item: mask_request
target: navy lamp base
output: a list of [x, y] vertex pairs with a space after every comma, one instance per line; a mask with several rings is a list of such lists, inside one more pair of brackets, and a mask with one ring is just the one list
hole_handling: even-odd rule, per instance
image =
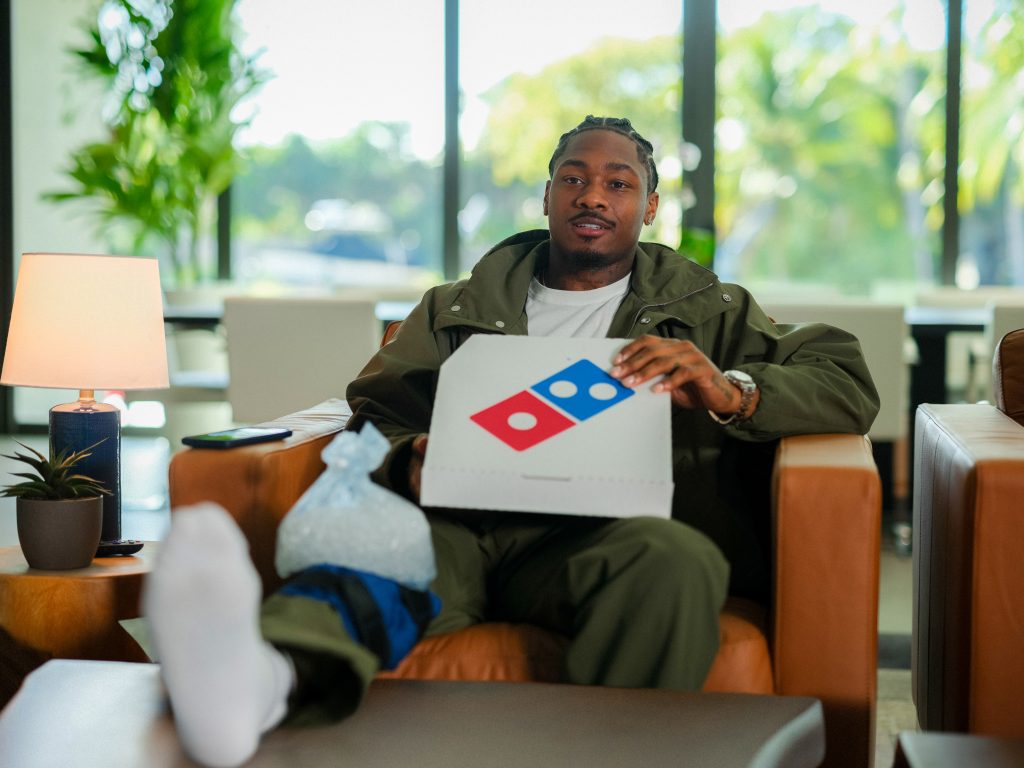
[[103, 497], [103, 516], [101, 543], [121, 540], [120, 471], [120, 411], [112, 405], [95, 402], [93, 390], [81, 390], [79, 401], [55, 406], [49, 411], [50, 451], [54, 455], [63, 450], [76, 451], [91, 449], [91, 454], [78, 465], [78, 471], [99, 481], [111, 494]]

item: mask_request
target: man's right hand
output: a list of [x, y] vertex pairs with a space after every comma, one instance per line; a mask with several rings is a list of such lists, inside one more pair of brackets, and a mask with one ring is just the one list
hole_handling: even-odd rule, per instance
[[428, 442], [428, 434], [424, 433], [414, 438], [411, 448], [411, 454], [409, 464], [409, 487], [412, 498], [418, 503], [420, 498], [421, 478], [422, 469]]

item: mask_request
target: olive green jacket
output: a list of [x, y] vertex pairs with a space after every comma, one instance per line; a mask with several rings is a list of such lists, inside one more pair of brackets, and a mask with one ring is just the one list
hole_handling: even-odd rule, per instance
[[[733, 565], [733, 592], [763, 597], [764, 555], [768, 540], [767, 473], [771, 459], [771, 442], [784, 435], [828, 432], [867, 433], [880, 404], [857, 340], [849, 333], [821, 324], [775, 325], [742, 287], [720, 283], [715, 275], [661, 244], [638, 244], [629, 289], [614, 318], [608, 337], [627, 339], [649, 334], [693, 341], [721, 370], [739, 369], [751, 374], [761, 390], [760, 403], [752, 418], [737, 425], [720, 426], [704, 411], [673, 407], [672, 423], [675, 494], [672, 516], [702, 530], [718, 544]], [[392, 441], [392, 451], [375, 477], [384, 485], [408, 496], [408, 463], [411, 441], [418, 434], [428, 432], [440, 365], [471, 333], [527, 334], [526, 297], [531, 279], [547, 257], [547, 231], [524, 232], [497, 245], [479, 261], [468, 279], [430, 289], [405, 321], [392, 342], [382, 348], [350, 385], [346, 394], [353, 411], [352, 429], [369, 419]], [[738, 577], [736, 563], [749, 561], [757, 574], [752, 580]]]

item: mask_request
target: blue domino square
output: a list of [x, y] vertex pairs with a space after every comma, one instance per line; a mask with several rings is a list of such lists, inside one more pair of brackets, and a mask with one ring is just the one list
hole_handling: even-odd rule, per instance
[[584, 359], [576, 362], [551, 376], [532, 386], [532, 390], [581, 422], [634, 395], [634, 390], [624, 386], [591, 361]]

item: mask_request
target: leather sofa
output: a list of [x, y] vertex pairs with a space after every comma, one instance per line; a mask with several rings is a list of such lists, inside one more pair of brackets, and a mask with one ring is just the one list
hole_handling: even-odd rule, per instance
[[[721, 614], [721, 647], [704, 688], [708, 691], [810, 695], [823, 701], [826, 722], [828, 766], [870, 766], [874, 754], [881, 493], [879, 478], [867, 439], [853, 434], [789, 437], [778, 445], [772, 479], [775, 552], [773, 601], [768, 612], [749, 602], [730, 600]], [[169, 472], [171, 508], [207, 500], [221, 504], [233, 515], [250, 542], [251, 553], [267, 594], [280, 583], [274, 569], [275, 531], [290, 507], [323, 470], [320, 451], [344, 427], [350, 411], [342, 400], [328, 400], [313, 408], [266, 423], [290, 428], [294, 434], [287, 440], [220, 451], [186, 449], [173, 456]], [[534, 626], [488, 623], [445, 635], [424, 638], [389, 677], [522, 681], [557, 681], [565, 640]]]
[[925, 730], [961, 731], [994, 736], [1024, 738], [1024, 475], [1024, 333], [1023, 329], [1007, 333], [997, 345], [993, 364], [996, 404], [921, 405], [916, 420], [913, 565], [914, 587], [912, 666], [913, 693], [920, 725]]

